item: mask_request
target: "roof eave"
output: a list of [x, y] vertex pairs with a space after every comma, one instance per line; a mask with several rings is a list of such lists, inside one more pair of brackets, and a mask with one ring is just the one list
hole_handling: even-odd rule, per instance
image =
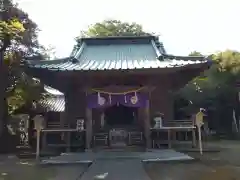
[[59, 68], [35, 67], [29, 67], [31, 68], [41, 70], [48, 70], [54, 72], [80, 72], [84, 73], [91, 72], [117, 72], [121, 71], [123, 72], [134, 71], [138, 72], [143, 71], [159, 71], [169, 69], [181, 69], [196, 68], [201, 67], [206, 65], [211, 66], [211, 62], [210, 64], [209, 61], [203, 61], [205, 62], [195, 63], [188, 64], [182, 65], [184, 64], [173, 65], [175, 66], [157, 67], [142, 68], [124, 69], [78, 69], [80, 70], [76, 69], [67, 70]]

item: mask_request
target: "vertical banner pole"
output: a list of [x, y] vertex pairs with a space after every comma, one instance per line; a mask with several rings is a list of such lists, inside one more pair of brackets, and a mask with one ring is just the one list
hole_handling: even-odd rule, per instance
[[201, 126], [202, 127], [204, 123], [203, 120], [204, 113], [201, 111], [201, 108], [200, 110], [196, 115], [196, 125], [198, 130], [199, 146], [200, 153], [201, 155], [203, 154], [202, 143]]
[[40, 157], [40, 138], [41, 132], [44, 126], [43, 123], [44, 123], [44, 119], [42, 115], [37, 115], [32, 119], [34, 120], [34, 124], [37, 134], [37, 140], [36, 155], [36, 160], [38, 161]]
[[198, 125], [198, 130], [199, 142], [199, 146], [200, 154], [202, 155], [203, 154], [202, 143], [201, 131], [201, 127], [199, 126]]
[[40, 155], [40, 135], [41, 131], [39, 130], [37, 130], [37, 141], [36, 154], [36, 159], [38, 162]]

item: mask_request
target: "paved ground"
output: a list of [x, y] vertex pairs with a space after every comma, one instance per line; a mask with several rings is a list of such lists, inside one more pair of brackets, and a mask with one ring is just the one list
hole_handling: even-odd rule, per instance
[[204, 146], [208, 148], [220, 149], [220, 152], [213, 152], [205, 153], [201, 156], [198, 152], [191, 152], [188, 154], [200, 160], [198, 161], [191, 161], [187, 163], [182, 162], [174, 163], [148, 163], [144, 165], [146, 171], [151, 178], [153, 180], [193, 180], [191, 179], [198, 180], [240, 180], [240, 158], [239, 154], [240, 150], [240, 141], [216, 141], [214, 142], [205, 142]]
[[90, 167], [86, 173], [84, 173], [80, 180], [94, 180], [98, 179], [111, 180], [150, 180], [143, 167], [143, 165], [139, 159], [125, 159], [113, 160], [107, 159], [109, 160], [96, 160]]
[[86, 170], [87, 172], [88, 167], [87, 166], [79, 165], [57, 165], [59, 166], [54, 166], [55, 170], [56, 176], [49, 179], [47, 180], [76, 180], [81, 179], [81, 177]]
[[[220, 148], [223, 150], [219, 152], [204, 153], [201, 157], [198, 152], [191, 152], [189, 155], [200, 159], [200, 161], [192, 161], [171, 163], [161, 162], [141, 163], [138, 158], [134, 158], [126, 159], [126, 153], [119, 153], [122, 155], [113, 162], [114, 153], [110, 153], [108, 158], [103, 159], [99, 158], [97, 164], [89, 168], [86, 173], [81, 177], [82, 173], [87, 169], [86, 166], [80, 165], [53, 165], [39, 166], [35, 165], [34, 160], [20, 160], [14, 156], [0, 155], [0, 180], [17, 180], [21, 179], [26, 180], [70, 180], [89, 180], [93, 179], [95, 175], [103, 175], [98, 177], [103, 179], [104, 175], [106, 180], [113, 179], [127, 179], [128, 177], [132, 180], [137, 176], [141, 178], [148, 178], [146, 172], [151, 179], [152, 180], [207, 180], [240, 180], [240, 158], [239, 154], [240, 150], [240, 141], [221, 141], [217, 142], [213, 142], [205, 143], [204, 145]], [[164, 157], [163, 154], [167, 155], [162, 150], [162, 158]], [[145, 168], [141, 168], [143, 164]], [[118, 174], [118, 178], [114, 176]]]
[[[20, 160], [14, 156], [0, 156], [0, 180], [15, 180], [19, 179], [30, 180], [34, 179], [37, 180], [89, 180], [99, 179], [114, 180], [150, 180], [144, 169], [142, 161], [143, 159], [156, 158], [165, 159], [169, 157], [174, 156], [177, 158], [185, 157], [185, 155], [171, 150], [160, 150], [162, 151], [142, 152], [116, 152], [102, 151], [98, 153], [76, 153], [64, 154], [61, 156], [51, 158], [52, 161], [60, 162], [59, 164], [51, 165], [36, 165], [34, 160]], [[65, 160], [72, 162], [76, 160], [81, 160], [86, 162], [91, 159], [94, 163], [89, 167], [85, 164], [60, 164]]]
[[[64, 179], [73, 180], [93, 180], [97, 179], [114, 180], [150, 180], [149, 176], [146, 173], [142, 161], [157, 161], [180, 160], [191, 160], [192, 158], [182, 153], [180, 153], [170, 149], [165, 150], [150, 150], [147, 152], [130, 152], [122, 151], [124, 152], [108, 151], [100, 151], [96, 153], [91, 152], [85, 153], [76, 153], [62, 154], [61, 156], [53, 157], [48, 160], [43, 161], [44, 163], [49, 164], [56, 164], [52, 167], [55, 167], [57, 176], [50, 180], [66, 180]], [[92, 162], [92, 165], [87, 169], [83, 166], [79, 166], [79, 164], [87, 163]], [[66, 164], [61, 166], [58, 164]], [[75, 163], [75, 166], [70, 165]]]

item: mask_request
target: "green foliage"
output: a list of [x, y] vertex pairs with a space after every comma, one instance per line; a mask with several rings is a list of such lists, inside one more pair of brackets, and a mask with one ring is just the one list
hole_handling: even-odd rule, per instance
[[[178, 95], [183, 98], [188, 100], [190, 102], [189, 106], [185, 107], [185, 111], [191, 112], [202, 107], [207, 107], [209, 111], [211, 111], [214, 117], [212, 118], [216, 118], [216, 124], [221, 124], [220, 121], [225, 121], [223, 124], [230, 126], [232, 121], [232, 115], [231, 113], [233, 109], [237, 110], [237, 93], [236, 82], [239, 77], [240, 73], [240, 53], [235, 51], [227, 50], [226, 51], [217, 53], [211, 56], [212, 60], [215, 62], [210, 69], [205, 71], [202, 75], [196, 78], [190, 82], [183, 88], [178, 92]], [[196, 55], [200, 55], [200, 53], [190, 53]]]
[[15, 38], [20, 36], [19, 34], [23, 33], [25, 30], [22, 23], [17, 19], [12, 19], [8, 21], [0, 21], [0, 39], [2, 40], [4, 39], [6, 35], [10, 36], [11, 39], [15, 39]]
[[136, 23], [120, 22], [122, 21], [116, 20], [104, 20], [104, 21], [97, 23], [89, 27], [90, 28], [86, 31], [82, 31], [80, 37], [97, 37], [116, 36], [136, 36], [147, 35], [151, 35], [151, 33], [144, 32], [142, 26]]
[[190, 53], [189, 56], [202, 56], [202, 54], [201, 53], [197, 51], [194, 51]]
[[1, 0], [2, 5], [1, 10], [3, 19], [0, 22], [0, 31], [1, 49], [1, 53], [4, 53], [4, 64], [7, 69], [7, 74], [1, 74], [3, 82], [0, 82], [1, 84], [6, 83], [2, 92], [6, 91], [5, 96], [7, 100], [8, 108], [9, 113], [10, 113], [24, 105], [29, 104], [30, 107], [33, 100], [39, 100], [42, 96], [42, 85], [38, 83], [36, 84], [34, 80], [26, 75], [21, 67], [21, 63], [23, 62], [25, 58], [30, 56], [34, 58], [35, 57], [39, 59], [48, 58], [47, 49], [40, 45], [37, 39], [38, 29], [36, 24], [30, 19], [26, 13], [19, 9], [17, 5], [12, 2], [12, 0]]
[[43, 90], [43, 86], [39, 81], [29, 77], [23, 71], [22, 73], [19, 77], [15, 82], [16, 83], [15, 86], [11, 87], [8, 87], [7, 93], [8, 109], [8, 110], [10, 114], [14, 113], [14, 111], [24, 106], [28, 106], [28, 108], [32, 108], [32, 103], [39, 100], [44, 97]]
[[219, 64], [219, 70], [222, 72], [227, 72], [231, 73], [235, 75], [238, 75], [240, 72], [240, 52], [228, 50], [224, 51], [226, 52], [220, 52], [215, 55], [212, 56], [215, 61]]

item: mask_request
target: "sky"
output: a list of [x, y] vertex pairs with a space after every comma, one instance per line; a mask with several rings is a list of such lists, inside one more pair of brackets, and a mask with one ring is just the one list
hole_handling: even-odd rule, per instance
[[146, 31], [153, 32], [160, 35], [160, 40], [164, 45], [168, 53], [176, 55], [187, 55], [192, 51], [199, 51], [204, 54], [208, 54], [229, 49], [240, 51], [240, 23], [238, 22], [240, 15], [239, 6], [240, 8], [240, 0], [147, 0], [66, 0], [15, 0], [23, 10], [27, 12], [32, 20], [36, 22], [41, 30], [39, 37], [40, 43], [46, 46], [51, 46], [55, 47], [56, 57], [64, 57], [69, 56], [75, 42], [74, 38], [79, 35], [81, 30], [85, 30], [91, 25], [105, 19], [114, 19], [141, 24]]

